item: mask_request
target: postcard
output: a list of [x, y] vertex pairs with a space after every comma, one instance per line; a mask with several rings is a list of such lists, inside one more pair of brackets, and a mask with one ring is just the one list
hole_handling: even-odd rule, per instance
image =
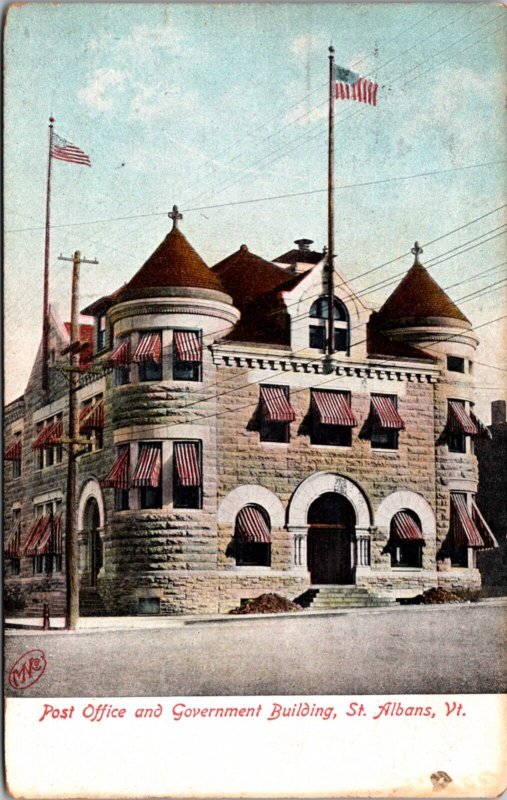
[[507, 441], [505, 199], [505, 3], [312, 3], [30, 3], [10, 6], [5, 16], [3, 548], [5, 787], [14, 798], [181, 798], [498, 797], [506, 787]]

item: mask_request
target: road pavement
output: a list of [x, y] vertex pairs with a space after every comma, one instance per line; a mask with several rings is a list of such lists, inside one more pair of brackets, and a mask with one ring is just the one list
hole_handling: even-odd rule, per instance
[[[187, 618], [159, 628], [135, 629], [33, 632], [9, 631], [5, 637], [5, 693], [10, 696], [40, 697], [171, 696], [337, 694], [489, 693], [507, 691], [506, 647], [507, 643], [507, 606], [492, 603], [422, 607], [403, 607], [318, 615], [296, 614], [265, 618], [241, 618], [207, 621]], [[13, 689], [8, 681], [11, 668], [23, 654], [32, 649], [42, 649], [48, 666], [38, 681], [25, 689]]]

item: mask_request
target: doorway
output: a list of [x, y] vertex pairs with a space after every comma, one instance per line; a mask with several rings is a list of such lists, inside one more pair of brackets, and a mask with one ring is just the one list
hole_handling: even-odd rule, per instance
[[355, 511], [349, 500], [342, 495], [333, 492], [329, 492], [322, 495], [313, 502], [308, 511], [308, 568], [310, 572], [312, 584], [351, 584], [354, 579], [354, 559], [353, 555], [355, 546]]
[[87, 536], [88, 566], [89, 585], [92, 587], [97, 587], [97, 578], [103, 563], [102, 544], [99, 531], [100, 523], [100, 514], [97, 501], [94, 497], [90, 497], [86, 504], [84, 515], [84, 526]]

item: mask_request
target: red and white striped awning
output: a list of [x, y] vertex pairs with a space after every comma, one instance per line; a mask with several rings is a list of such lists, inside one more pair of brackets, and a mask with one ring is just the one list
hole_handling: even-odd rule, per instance
[[450, 400], [448, 406], [448, 429], [453, 433], [468, 435], [477, 435], [479, 432], [474, 422], [466, 411], [463, 402]]
[[485, 548], [491, 549], [492, 548], [498, 548], [498, 543], [495, 537], [475, 502], [476, 501], [472, 501], [472, 519], [476, 526], [484, 543]]
[[129, 490], [129, 446], [124, 446], [119, 449], [116, 459], [110, 471], [101, 482], [101, 485], [105, 488], [112, 488], [122, 490]]
[[313, 391], [311, 396], [319, 420], [321, 424], [337, 425], [348, 427], [356, 427], [357, 421], [348, 402], [347, 395], [338, 392], [322, 391]]
[[465, 546], [480, 548], [484, 547], [484, 542], [474, 522], [469, 513], [465, 497], [460, 494], [451, 494], [451, 510], [450, 531], [453, 542], [456, 547]]
[[134, 471], [132, 482], [132, 487], [149, 487], [156, 488], [159, 486], [161, 470], [161, 447], [157, 445], [142, 444], [140, 448], [138, 461]]
[[477, 435], [484, 438], [491, 440], [492, 438], [492, 434], [488, 427], [477, 417], [473, 411], [470, 411], [470, 418], [472, 422], [475, 426], [477, 430]]
[[269, 526], [261, 510], [255, 506], [245, 506], [239, 512], [236, 518], [235, 533], [235, 537], [243, 541], [269, 543], [271, 542], [271, 534]]
[[107, 361], [115, 367], [122, 366], [127, 366], [131, 363], [131, 358], [130, 337], [124, 337], [113, 350]]
[[44, 515], [35, 519], [29, 530], [27, 540], [24, 549], [24, 555], [29, 556], [35, 556], [40, 554], [39, 548], [41, 540], [47, 536], [49, 531], [49, 536], [51, 532], [51, 523], [52, 517], [49, 515]]
[[419, 525], [410, 514], [405, 511], [398, 511], [393, 517], [391, 521], [391, 539], [398, 541], [424, 541], [423, 533]]
[[374, 395], [371, 397], [373, 418], [376, 425], [381, 428], [386, 428], [398, 430], [403, 430], [405, 427], [404, 421], [399, 414], [391, 396], [383, 395]]
[[132, 357], [132, 361], [136, 363], [140, 363], [151, 359], [158, 364], [160, 360], [162, 346], [161, 341], [161, 336], [160, 332], [154, 332], [150, 333], [145, 333], [140, 339]]
[[176, 356], [180, 361], [195, 362], [201, 362], [202, 358], [201, 349], [201, 344], [199, 334], [195, 331], [174, 330], [174, 345]]
[[44, 555], [48, 554], [55, 555], [60, 555], [62, 552], [62, 514], [60, 513], [49, 518], [49, 522], [39, 539], [36, 549], [38, 555]]
[[31, 446], [34, 450], [49, 446], [52, 446], [58, 443], [58, 440], [62, 438], [64, 433], [62, 420], [59, 420], [51, 424], [45, 424], [33, 442]]
[[6, 449], [4, 453], [4, 460], [11, 461], [17, 461], [21, 460], [22, 456], [22, 442], [20, 438], [12, 442]]
[[295, 420], [295, 413], [289, 401], [285, 387], [279, 386], [260, 386], [260, 397], [263, 415], [267, 421], [290, 422]]
[[4, 554], [5, 558], [19, 558], [21, 555], [21, 522], [19, 521], [13, 528], [9, 534], [4, 546]]
[[196, 487], [201, 485], [201, 478], [199, 462], [199, 456], [197, 443], [193, 442], [174, 442], [174, 461], [179, 484], [182, 486], [191, 486]]
[[89, 430], [103, 429], [105, 420], [105, 407], [104, 400], [101, 399], [93, 405], [89, 405], [82, 408], [80, 414], [80, 433]]

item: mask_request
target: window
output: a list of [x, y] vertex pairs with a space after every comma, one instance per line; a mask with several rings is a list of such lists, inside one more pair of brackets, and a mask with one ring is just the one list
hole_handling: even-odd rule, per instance
[[41, 470], [62, 463], [63, 457], [63, 447], [59, 440], [64, 436], [63, 421], [63, 415], [60, 413], [38, 423], [36, 427], [36, 437], [32, 444], [32, 449], [36, 451], [35, 459], [36, 463], [36, 469]]
[[198, 381], [202, 381], [202, 350], [201, 331], [179, 330], [174, 330], [173, 335], [173, 380], [177, 381], [181, 380]]
[[21, 563], [20, 559], [21, 553], [21, 508], [12, 508], [12, 515], [11, 528], [9, 532], [8, 537], [5, 543], [4, 556], [7, 562], [7, 572], [11, 575], [19, 575], [21, 571]]
[[80, 410], [79, 437], [87, 439], [89, 444], [86, 452], [94, 452], [103, 448], [104, 409], [104, 404], [103, 395], [101, 394], [82, 402]]
[[12, 461], [12, 478], [15, 479], [21, 477], [22, 459], [22, 431], [18, 431], [14, 433], [14, 438], [4, 451], [4, 461]]
[[141, 509], [162, 508], [162, 448], [161, 443], [146, 442], [148, 443], [140, 443], [137, 463], [132, 480], [132, 487], [139, 489], [139, 499]]
[[161, 332], [145, 332], [139, 334], [139, 339], [138, 344], [131, 360], [139, 365], [138, 371], [139, 381], [144, 382], [162, 380], [162, 339]]
[[[327, 341], [328, 330], [327, 329], [327, 321], [329, 317], [328, 297], [320, 297], [312, 304], [309, 315], [312, 320], [316, 321], [309, 326], [309, 347], [315, 349], [325, 350]], [[348, 352], [349, 348], [349, 317], [348, 312], [344, 304], [338, 298], [334, 298], [334, 348], [336, 352]]]
[[370, 412], [371, 420], [371, 445], [373, 449], [383, 449], [396, 450], [398, 447], [398, 431], [404, 429], [404, 423], [397, 410], [397, 397], [394, 395], [372, 395], [371, 400], [371, 408]]
[[54, 499], [41, 504], [37, 504], [34, 509], [35, 514], [34, 521], [28, 534], [25, 553], [33, 558], [33, 574], [45, 574], [58, 573], [62, 571], [62, 503], [60, 499]]
[[447, 358], [447, 370], [452, 372], [463, 373], [465, 372], [465, 359], [460, 357], [448, 355]]
[[129, 334], [118, 339], [116, 346], [109, 357], [108, 361], [114, 368], [114, 380], [115, 386], [119, 386], [124, 385], [130, 382], [130, 365], [131, 359], [130, 336]]
[[476, 549], [490, 549], [498, 546], [497, 542], [474, 500], [472, 495], [462, 492], [450, 492], [450, 523], [448, 536], [442, 549], [444, 555], [450, 558], [452, 567], [469, 567], [474, 566]]
[[350, 392], [311, 390], [311, 420], [310, 439], [312, 444], [342, 446], [350, 446], [352, 438], [352, 427], [356, 426], [357, 422], [350, 405]]
[[106, 344], [106, 314], [97, 317], [97, 351], [105, 350]]
[[271, 541], [270, 520], [265, 510], [256, 505], [247, 505], [241, 509], [236, 518], [234, 534], [234, 548], [237, 566], [271, 566]]
[[270, 386], [260, 386], [260, 403], [261, 409], [260, 440], [264, 442], [269, 442], [288, 443], [290, 434], [290, 422], [295, 419], [295, 413], [290, 404], [289, 399], [289, 387], [285, 386]]
[[420, 520], [412, 511], [407, 509], [398, 512], [392, 517], [390, 528], [390, 537], [386, 550], [391, 554], [391, 567], [397, 567], [420, 568], [422, 565], [422, 548], [424, 541]]
[[128, 444], [118, 446], [115, 460], [110, 470], [100, 483], [105, 488], [112, 488], [115, 492], [115, 511], [119, 511], [128, 510], [129, 506], [130, 466], [130, 448]]
[[129, 509], [129, 489], [115, 489], [114, 500], [114, 505], [115, 511], [123, 511]]
[[201, 441], [175, 441], [173, 448], [173, 504], [174, 508], [202, 509], [202, 452]]
[[454, 453], [466, 453], [467, 449], [466, 442], [466, 437], [478, 434], [477, 426], [471, 418], [467, 410], [465, 401], [461, 400], [448, 400], [447, 438], [448, 450]]

